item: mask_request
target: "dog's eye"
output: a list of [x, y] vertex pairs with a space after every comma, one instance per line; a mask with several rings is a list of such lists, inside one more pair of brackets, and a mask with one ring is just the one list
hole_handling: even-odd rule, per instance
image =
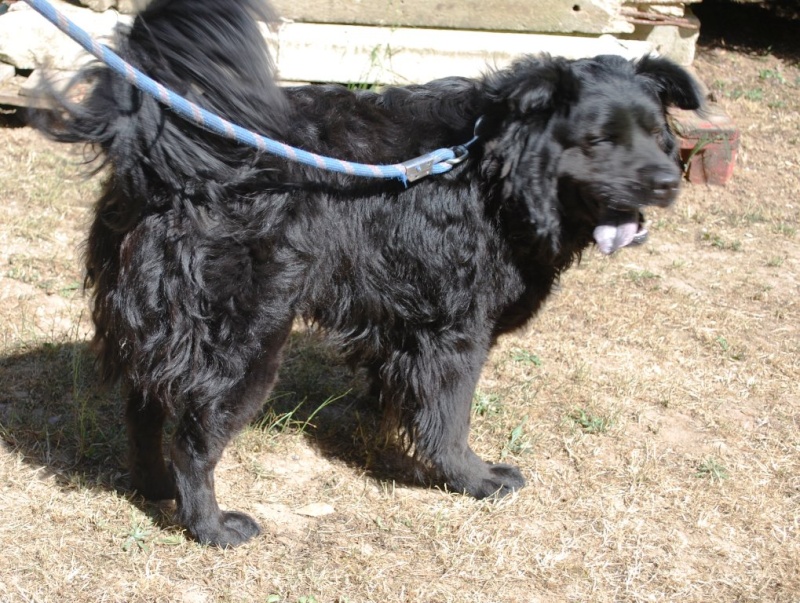
[[597, 136], [586, 139], [589, 146], [600, 146], [605, 144], [609, 144], [613, 143], [612, 139], [608, 136]]

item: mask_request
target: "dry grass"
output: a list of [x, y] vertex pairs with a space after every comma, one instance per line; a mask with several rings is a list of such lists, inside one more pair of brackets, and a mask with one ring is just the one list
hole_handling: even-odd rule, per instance
[[[800, 601], [800, 307], [800, 198], [800, 71], [771, 56], [755, 57], [717, 51], [702, 54], [696, 66], [742, 129], [743, 147], [734, 182], [722, 189], [688, 185], [676, 209], [655, 215], [650, 244], [607, 259], [593, 253], [565, 277], [562, 288], [527, 331], [503, 340], [487, 366], [477, 394], [472, 443], [485, 458], [519, 463], [530, 486], [497, 505], [392, 481], [394, 460], [382, 456], [371, 439], [376, 419], [357, 376], [351, 376], [319, 340], [299, 331], [294, 335], [274, 408], [229, 447], [217, 475], [221, 504], [253, 513], [263, 523], [264, 536], [229, 552], [204, 548], [186, 539], [169, 521], [170, 508], [148, 505], [125, 493], [125, 444], [118, 398], [97, 389], [84, 346], [89, 328], [81, 295], [79, 249], [95, 185], [80, 183], [66, 150], [46, 143], [26, 129], [0, 129], [0, 437], [0, 601], [110, 601], [465, 602], [556, 601]], [[318, 515], [302, 507], [325, 502], [334, 512]], [[328, 398], [335, 398], [303, 429], [298, 428]]]

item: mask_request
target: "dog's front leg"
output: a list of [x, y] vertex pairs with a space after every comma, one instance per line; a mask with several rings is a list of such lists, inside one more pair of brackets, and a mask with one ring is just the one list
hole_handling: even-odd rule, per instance
[[384, 395], [404, 416], [402, 421], [412, 439], [416, 456], [432, 464], [443, 481], [451, 490], [480, 498], [506, 495], [524, 486], [525, 481], [520, 471], [512, 465], [486, 463], [470, 447], [468, 441], [473, 395], [487, 352], [487, 346], [461, 340], [457, 343], [440, 341], [437, 336], [422, 339], [413, 354], [397, 353], [384, 369]]
[[214, 471], [226, 445], [260, 410], [275, 381], [279, 364], [279, 352], [289, 328], [251, 364], [238, 388], [211, 403], [206, 404], [188, 403], [176, 429], [171, 452], [176, 489], [177, 519], [199, 542], [223, 547], [236, 546], [259, 534], [260, 528], [255, 520], [241, 512], [220, 510], [215, 494]]
[[244, 513], [233, 511], [222, 511], [218, 506], [214, 485], [214, 470], [231, 435], [227, 427], [221, 426], [213, 433], [205, 431], [207, 425], [214, 421], [188, 410], [182, 419], [172, 447], [172, 458], [176, 485], [177, 519], [198, 542], [224, 547], [235, 546], [259, 534], [260, 529], [256, 521]]

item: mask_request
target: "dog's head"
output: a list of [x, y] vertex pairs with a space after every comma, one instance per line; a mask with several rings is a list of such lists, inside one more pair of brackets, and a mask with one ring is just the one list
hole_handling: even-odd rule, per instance
[[556, 251], [562, 244], [562, 234], [568, 222], [581, 231], [590, 228], [598, 245], [605, 254], [631, 243], [640, 233], [642, 208], [650, 206], [668, 207], [676, 198], [682, 177], [677, 160], [677, 145], [666, 121], [666, 109], [670, 106], [697, 110], [703, 101], [696, 82], [684, 69], [664, 58], [646, 57], [634, 62], [613, 55], [573, 61], [529, 57], [516, 62], [510, 69], [487, 77], [487, 90], [492, 101], [486, 128], [495, 132], [487, 137], [484, 172], [501, 184], [501, 193], [530, 223], [538, 237], [546, 237]]

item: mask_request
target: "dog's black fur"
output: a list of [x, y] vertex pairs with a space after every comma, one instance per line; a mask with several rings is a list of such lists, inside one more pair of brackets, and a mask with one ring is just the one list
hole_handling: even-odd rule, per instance
[[[256, 522], [242, 513], [220, 511], [214, 493], [214, 469], [227, 442], [257, 413], [275, 381], [283, 345], [295, 317], [303, 316], [333, 335], [353, 362], [368, 368], [387, 414], [441, 484], [479, 498], [520, 489], [525, 483], [517, 467], [483, 462], [468, 446], [471, 401], [481, 367], [497, 337], [524, 324], [539, 308], [560, 276], [591, 243], [596, 227], [611, 229], [607, 253], [631, 240], [614, 235], [638, 222], [642, 206], [671, 204], [680, 185], [675, 141], [664, 118], [668, 104], [694, 110], [702, 103], [696, 84], [682, 68], [657, 57], [632, 62], [611, 56], [576, 61], [530, 56], [480, 79], [451, 78], [377, 93], [327, 85], [279, 89], [255, 18], [271, 18], [259, 0], [154, 0], [117, 43], [122, 56], [171, 89], [239, 124], [306, 150], [367, 163], [393, 163], [469, 140], [483, 115], [469, 158], [449, 173], [408, 184], [335, 175], [259, 153], [190, 125], [101, 66], [88, 69], [80, 77], [95, 84], [78, 105], [58, 95], [59, 113], [41, 126], [58, 140], [90, 143], [102, 159], [107, 175], [86, 248], [87, 283], [93, 292], [94, 338], [108, 378], [121, 378], [130, 393], [127, 411], [133, 486], [147, 498], [177, 498], [177, 518], [200, 542], [236, 546], [259, 532]], [[161, 455], [162, 426], [169, 415], [177, 417], [170, 469]]]

